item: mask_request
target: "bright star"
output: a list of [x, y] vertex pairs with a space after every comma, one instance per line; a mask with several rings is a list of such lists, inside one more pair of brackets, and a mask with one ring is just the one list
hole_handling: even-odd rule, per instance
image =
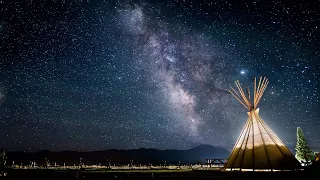
[[243, 75], [245, 74], [245, 71], [243, 70], [242, 69], [240, 73]]

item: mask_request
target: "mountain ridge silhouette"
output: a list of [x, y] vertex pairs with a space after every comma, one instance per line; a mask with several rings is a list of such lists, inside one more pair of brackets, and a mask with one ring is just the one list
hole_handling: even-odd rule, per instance
[[102, 164], [102, 165], [107, 163], [120, 165], [121, 164], [126, 164], [130, 163], [139, 164], [146, 164], [151, 163], [156, 164], [160, 164], [164, 162], [171, 163], [191, 163], [206, 162], [206, 159], [213, 158], [227, 158], [230, 152], [228, 150], [221, 147], [203, 144], [197, 146], [190, 149], [184, 150], [177, 150], [173, 149], [163, 150], [151, 148], [147, 148], [129, 149], [125, 150], [121, 149], [110, 149], [99, 151], [85, 151], [87, 152], [65, 150], [61, 151], [55, 151], [43, 150], [35, 152], [11, 151], [7, 152], [7, 160], [8, 164], [12, 164], [11, 162], [15, 162], [14, 164], [22, 164], [26, 165], [31, 162], [35, 162], [38, 164], [45, 164], [46, 158], [52, 164], [57, 163], [55, 164], [62, 165], [65, 163], [67, 165], [78, 165], [81, 157], [83, 163], [89, 165], [98, 164]]

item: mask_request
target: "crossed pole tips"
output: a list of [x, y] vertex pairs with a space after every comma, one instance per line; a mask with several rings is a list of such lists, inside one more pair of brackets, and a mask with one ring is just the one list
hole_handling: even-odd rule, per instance
[[250, 111], [256, 109], [268, 84], [269, 84], [269, 80], [265, 77], [264, 78], [260, 77], [258, 84], [257, 86], [257, 81], [255, 77], [254, 80], [254, 84], [253, 99], [252, 99], [249, 88], [246, 88], [246, 92], [244, 92], [238, 79], [237, 81], [236, 79], [235, 83], [237, 87], [238, 91], [238, 93], [234, 88], [230, 87], [232, 89], [227, 91], [232, 94], [242, 105]]

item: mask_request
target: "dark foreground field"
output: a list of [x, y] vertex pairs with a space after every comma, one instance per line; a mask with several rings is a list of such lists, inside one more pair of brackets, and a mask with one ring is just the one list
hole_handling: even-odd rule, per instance
[[320, 175], [317, 175], [315, 171], [285, 172], [228, 172], [216, 170], [183, 170], [179, 171], [163, 170], [149, 170], [115, 171], [90, 171], [68, 170], [61, 170], [29, 169], [12, 169], [7, 171], [7, 177], [17, 178], [19, 179], [32, 178], [55, 179], [59, 178], [64, 179], [66, 178], [71, 179], [165, 179], [169, 178], [176, 179], [257, 179], [271, 179], [269, 180], [278, 179], [295, 179], [300, 178], [305, 180], [314, 179], [320, 179]]

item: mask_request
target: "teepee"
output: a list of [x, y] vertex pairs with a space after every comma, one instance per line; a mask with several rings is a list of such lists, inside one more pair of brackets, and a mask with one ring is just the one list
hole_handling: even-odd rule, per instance
[[225, 166], [226, 170], [258, 171], [264, 170], [268, 171], [281, 170], [293, 170], [302, 168], [300, 164], [289, 150], [273, 131], [269, 128], [259, 115], [259, 109], [257, 106], [269, 82], [267, 78], [261, 76], [257, 86], [257, 78], [254, 79], [254, 83], [253, 98], [248, 87], [244, 92], [238, 80], [235, 83], [239, 92], [232, 88], [229, 91], [240, 103], [248, 109], [248, 119], [231, 153]]

